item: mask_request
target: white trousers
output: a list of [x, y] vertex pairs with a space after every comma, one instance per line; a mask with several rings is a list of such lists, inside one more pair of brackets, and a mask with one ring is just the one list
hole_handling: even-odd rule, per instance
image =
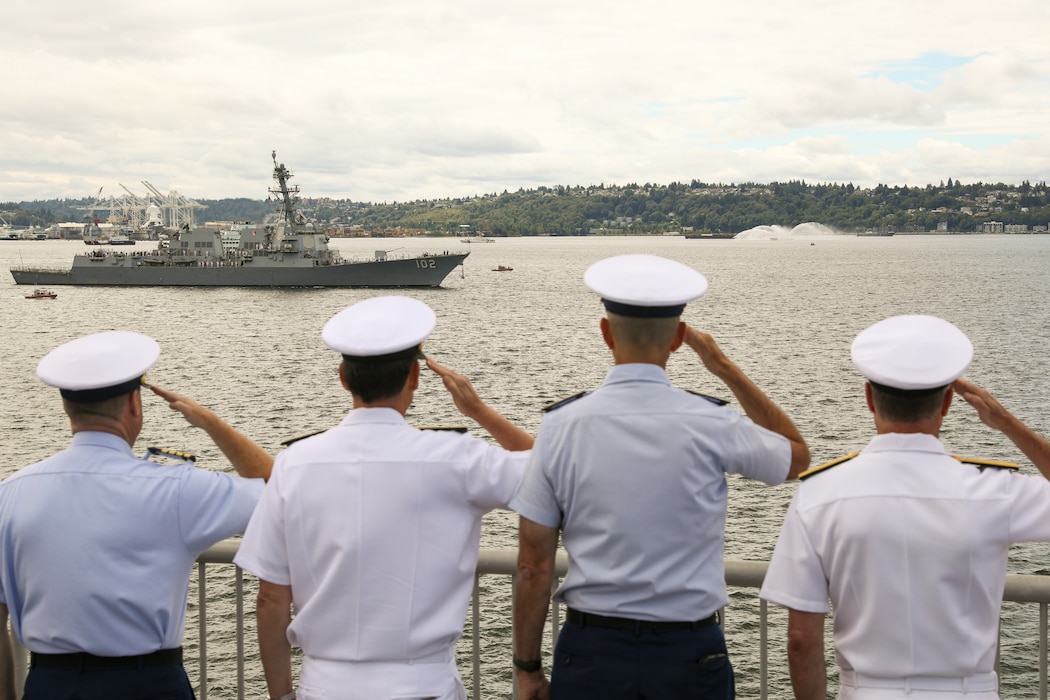
[[905, 678], [884, 678], [867, 676], [843, 669], [840, 676], [839, 700], [947, 700], [951, 698], [965, 698], [969, 700], [1000, 700], [997, 690], [997, 677], [995, 673], [979, 674], [965, 678], [919, 677]]
[[453, 659], [431, 662], [351, 662], [320, 659], [304, 656], [302, 664], [296, 700], [467, 700], [466, 692]]

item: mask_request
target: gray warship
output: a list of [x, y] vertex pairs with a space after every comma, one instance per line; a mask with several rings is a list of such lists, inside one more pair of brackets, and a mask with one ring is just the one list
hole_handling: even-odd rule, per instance
[[115, 251], [102, 247], [75, 256], [70, 270], [21, 266], [10, 269], [16, 284], [39, 286], [78, 285], [115, 286], [314, 287], [437, 287], [457, 266], [462, 265], [469, 253], [424, 254], [412, 257], [394, 257], [381, 249], [368, 259], [345, 259], [328, 246], [328, 236], [297, 212], [298, 187], [287, 184], [292, 175], [283, 163], [278, 163], [274, 152], [274, 179], [278, 185], [269, 192], [276, 196], [281, 212], [280, 220], [274, 225], [259, 226], [249, 223], [236, 224], [228, 231], [207, 227], [181, 230], [173, 234], [170, 241], [160, 241], [156, 250]]

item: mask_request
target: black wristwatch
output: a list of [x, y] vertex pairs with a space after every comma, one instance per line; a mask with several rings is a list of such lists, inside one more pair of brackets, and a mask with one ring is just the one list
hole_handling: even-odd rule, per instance
[[513, 663], [516, 668], [528, 673], [540, 671], [542, 667], [542, 663], [541, 660], [522, 660], [516, 657], [513, 658]]

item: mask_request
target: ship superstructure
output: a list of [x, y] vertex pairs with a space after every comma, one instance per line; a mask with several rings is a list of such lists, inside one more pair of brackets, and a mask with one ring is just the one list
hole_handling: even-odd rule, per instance
[[75, 256], [69, 270], [16, 267], [11, 270], [16, 284], [42, 286], [65, 285], [151, 286], [370, 287], [436, 287], [465, 260], [469, 253], [444, 253], [394, 257], [380, 249], [369, 259], [346, 259], [328, 245], [328, 236], [312, 222], [306, 221], [298, 209], [298, 188], [288, 185], [292, 174], [283, 163], [279, 163], [273, 153], [275, 188], [269, 191], [277, 197], [281, 217], [272, 225], [257, 225], [249, 222], [236, 224], [226, 231], [213, 227], [182, 228], [152, 251], [111, 250], [103, 246]]

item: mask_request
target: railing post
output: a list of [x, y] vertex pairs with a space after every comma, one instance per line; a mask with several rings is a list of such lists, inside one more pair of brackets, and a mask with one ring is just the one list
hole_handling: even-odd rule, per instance
[[480, 575], [475, 571], [472, 601], [472, 634], [473, 656], [473, 675], [472, 679], [473, 693], [474, 700], [480, 700], [481, 696], [480, 685], [480, 585], [479, 587]]
[[766, 600], [760, 598], [760, 641], [759, 645], [760, 657], [760, 700], [766, 700], [768, 696], [768, 666], [767, 662], [768, 656], [768, 604]]
[[1039, 638], [1039, 698], [1042, 700], [1047, 700], [1047, 673], [1048, 659], [1047, 638], [1048, 616], [1048, 605], [1045, 603], [1040, 603]]
[[[516, 598], [516, 589], [518, 582], [516, 573], [510, 573], [511, 583], [511, 608], [512, 630], [511, 650], [513, 655], [514, 648], [513, 629], [513, 621], [515, 616]], [[511, 700], [518, 700], [518, 691], [517, 674], [515, 670], [512, 670], [512, 693]]]
[[199, 673], [199, 692], [200, 700], [207, 700], [207, 661], [206, 638], [207, 633], [206, 614], [206, 564], [202, 561], [198, 561], [198, 611], [199, 615], [198, 624], [198, 633], [199, 659], [198, 663]]
[[237, 616], [236, 631], [237, 661], [238, 700], [244, 700], [245, 694], [245, 675], [244, 660], [245, 656], [244, 629], [243, 571], [239, 566], [235, 566], [235, 600]]

